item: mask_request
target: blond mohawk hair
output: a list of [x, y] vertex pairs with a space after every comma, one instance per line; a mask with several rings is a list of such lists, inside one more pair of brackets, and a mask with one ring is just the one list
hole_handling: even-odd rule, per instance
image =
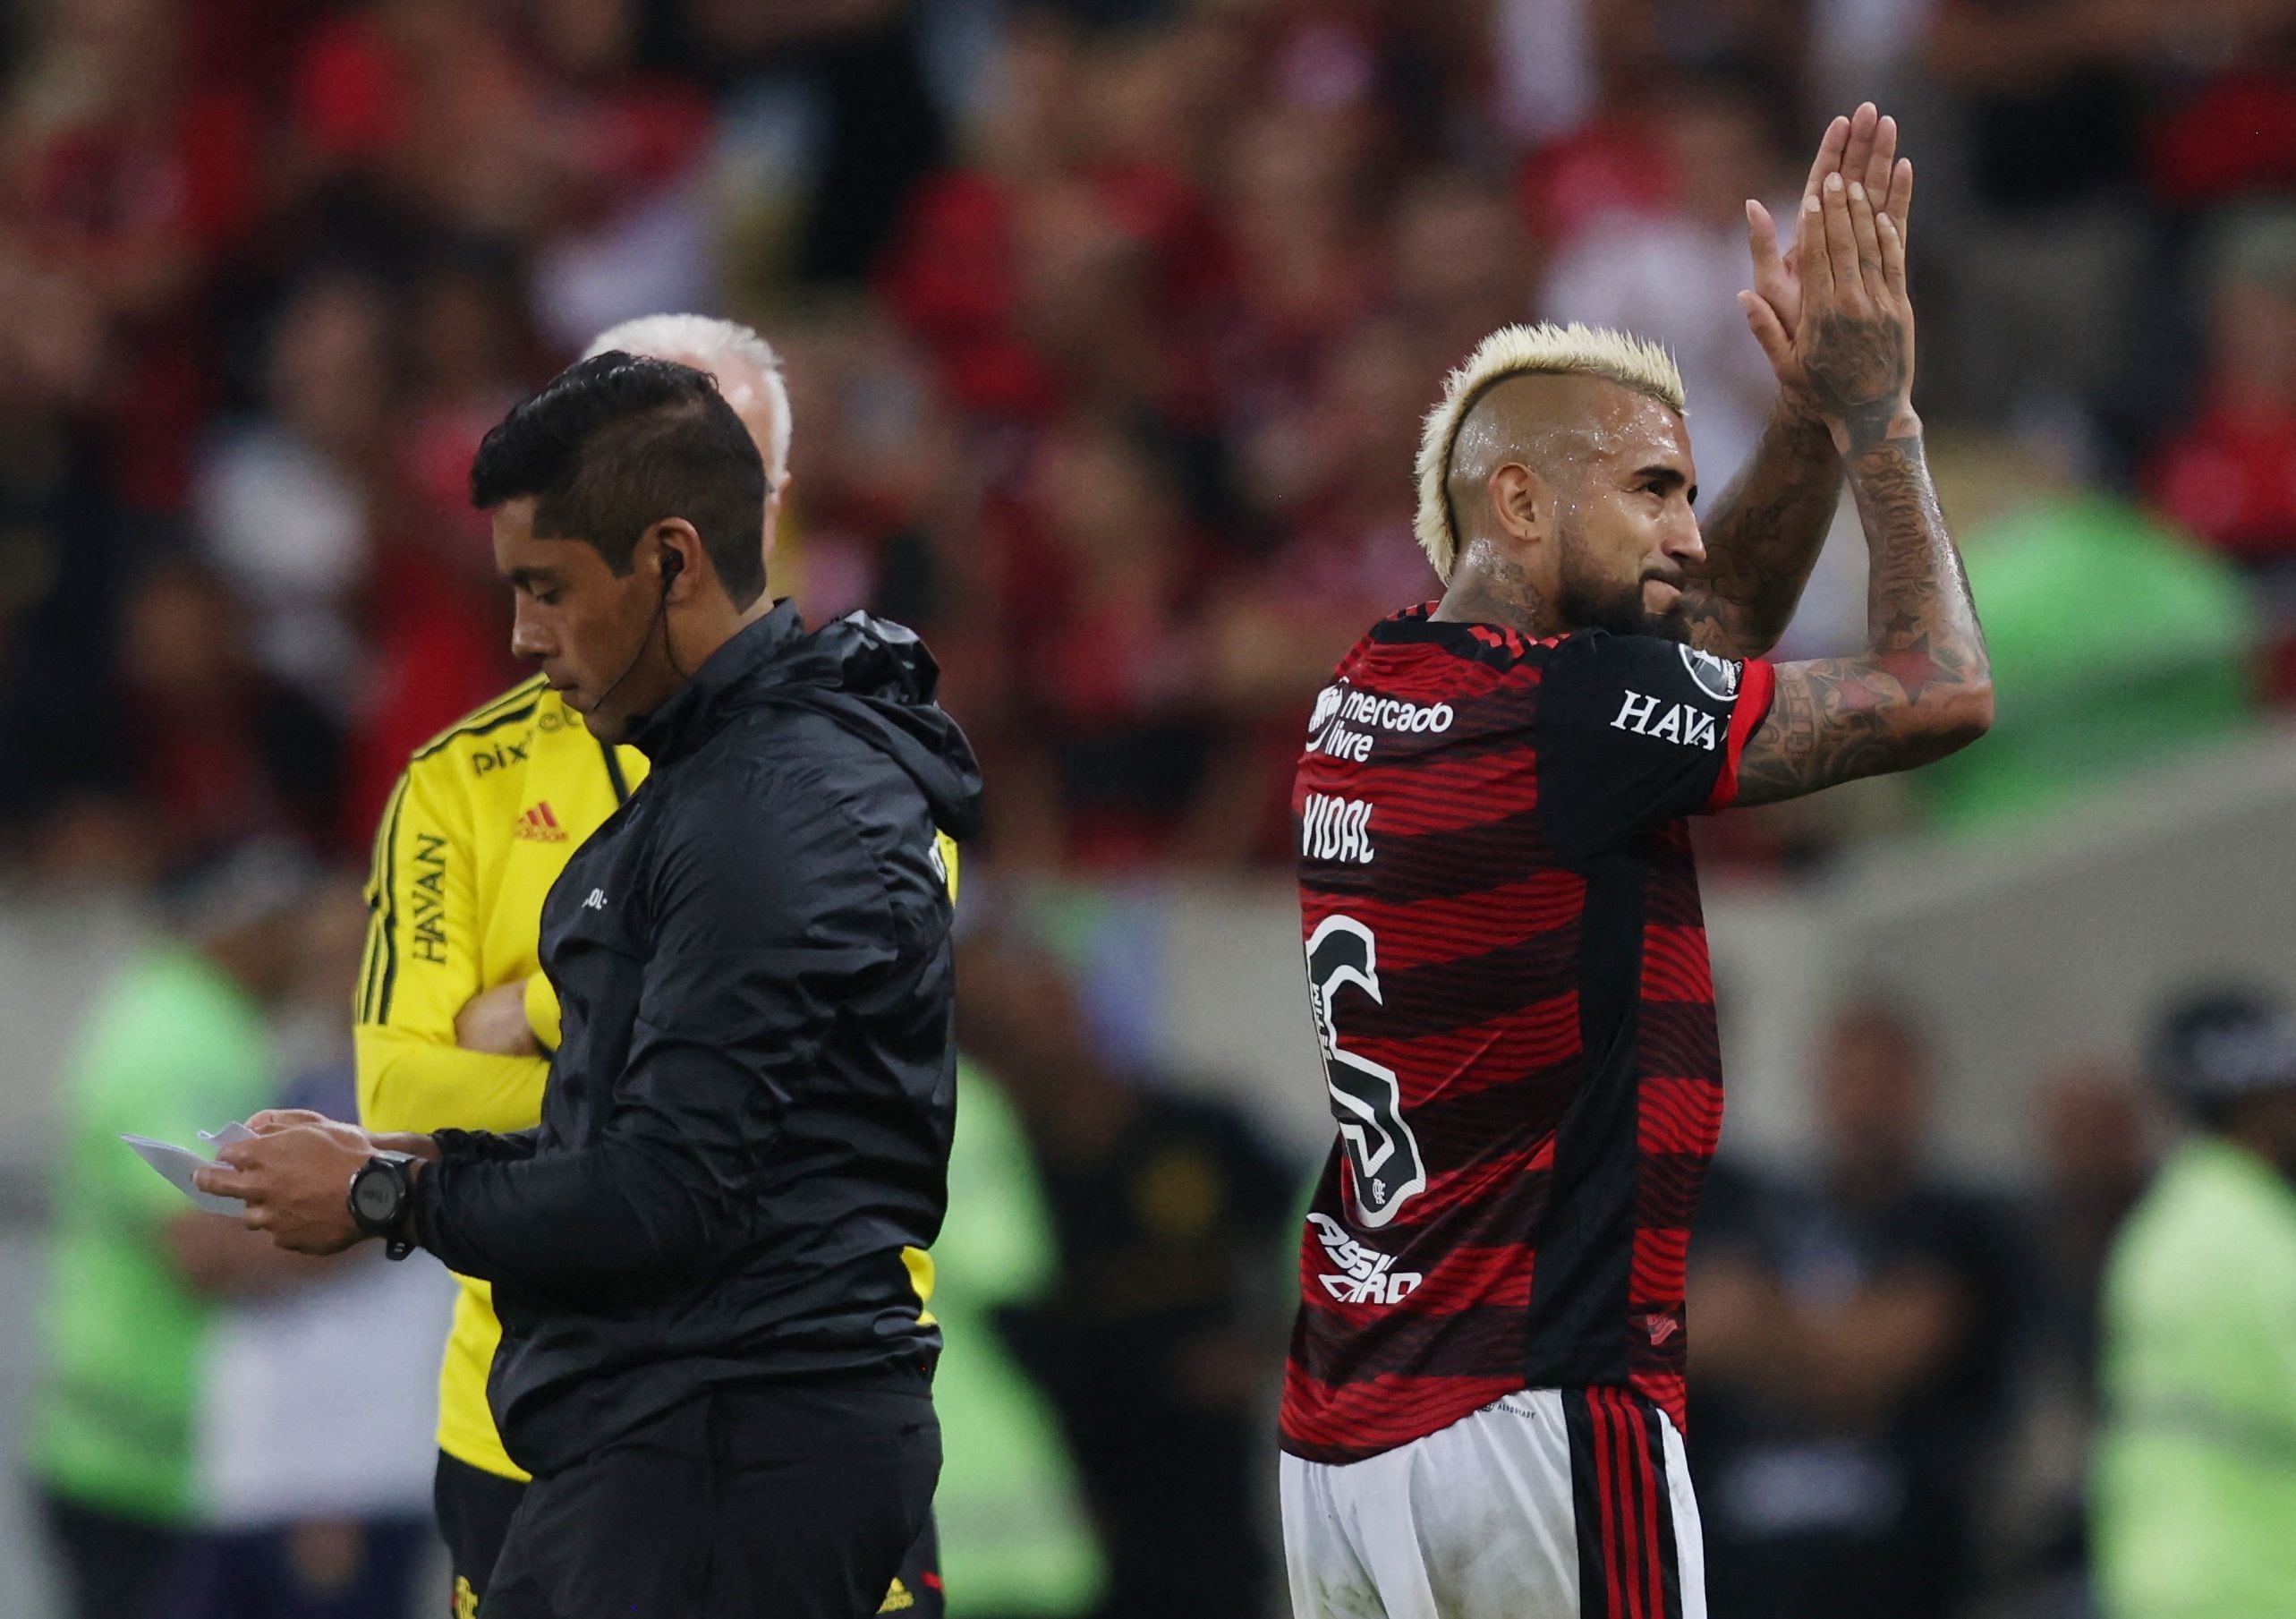
[[1442, 397], [1425, 420], [1416, 462], [1417, 500], [1414, 531], [1440, 579], [1448, 585], [1460, 545], [1447, 491], [1457, 439], [1468, 413], [1484, 393], [1500, 382], [1520, 375], [1582, 375], [1600, 378], [1661, 401], [1679, 414], [1685, 411], [1685, 391], [1679, 370], [1671, 355], [1659, 345], [1625, 333], [1573, 324], [1510, 325], [1491, 333], [1446, 380]]

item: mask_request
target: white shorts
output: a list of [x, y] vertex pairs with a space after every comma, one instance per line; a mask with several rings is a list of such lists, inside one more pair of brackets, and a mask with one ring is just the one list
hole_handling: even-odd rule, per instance
[[1663, 1411], [1620, 1389], [1547, 1390], [1513, 1393], [1433, 1434], [1363, 1461], [1336, 1466], [1281, 1456], [1282, 1523], [1294, 1619], [1705, 1619], [1702, 1539], [1681, 1438]]

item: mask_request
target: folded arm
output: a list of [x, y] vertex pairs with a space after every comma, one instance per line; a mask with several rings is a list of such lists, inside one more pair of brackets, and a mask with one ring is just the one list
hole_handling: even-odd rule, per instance
[[531, 1126], [539, 1116], [548, 1063], [541, 1059], [506, 1057], [462, 1049], [447, 1039], [393, 1026], [364, 1025], [355, 1030], [361, 1123], [370, 1130], [429, 1132], [444, 1129], [506, 1131]]

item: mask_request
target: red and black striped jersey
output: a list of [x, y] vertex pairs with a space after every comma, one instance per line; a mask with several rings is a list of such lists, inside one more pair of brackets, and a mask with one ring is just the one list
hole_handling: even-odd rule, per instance
[[1729, 803], [1743, 745], [1768, 709], [1773, 672], [1660, 639], [1587, 632], [1542, 641], [1494, 626], [1435, 621], [1424, 605], [1384, 619], [1352, 651], [1316, 702], [1294, 793], [1309, 993], [1339, 1135], [1307, 1215], [1280, 1427], [1285, 1449], [1314, 1461], [1355, 1461], [1435, 1431], [1503, 1394], [1526, 1387], [1631, 1386], [1683, 1421], [1684, 1271], [1690, 1214], [1718, 1137], [1723, 1102], [1711, 973], [1686, 815]]

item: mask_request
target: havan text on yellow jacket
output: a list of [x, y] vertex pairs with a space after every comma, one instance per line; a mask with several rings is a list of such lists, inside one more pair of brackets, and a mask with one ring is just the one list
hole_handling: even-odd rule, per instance
[[[529, 1021], [546, 1045], [555, 1043], [557, 1009], [538, 964], [539, 920], [544, 898], [574, 851], [645, 778], [648, 761], [634, 748], [608, 748], [588, 734], [581, 720], [537, 677], [473, 712], [414, 754], [384, 811], [368, 889], [370, 925], [356, 1005], [356, 1052], [361, 1122], [372, 1130], [429, 1132], [444, 1127], [510, 1132], [539, 1122], [548, 1059], [500, 1057], [456, 1046], [455, 1016], [475, 994], [524, 979]], [[501, 1333], [486, 1282], [458, 1276], [461, 1291], [440, 1375], [438, 1444], [449, 1456], [502, 1477], [526, 1477], [504, 1450], [487, 1402], [487, 1376]]]

